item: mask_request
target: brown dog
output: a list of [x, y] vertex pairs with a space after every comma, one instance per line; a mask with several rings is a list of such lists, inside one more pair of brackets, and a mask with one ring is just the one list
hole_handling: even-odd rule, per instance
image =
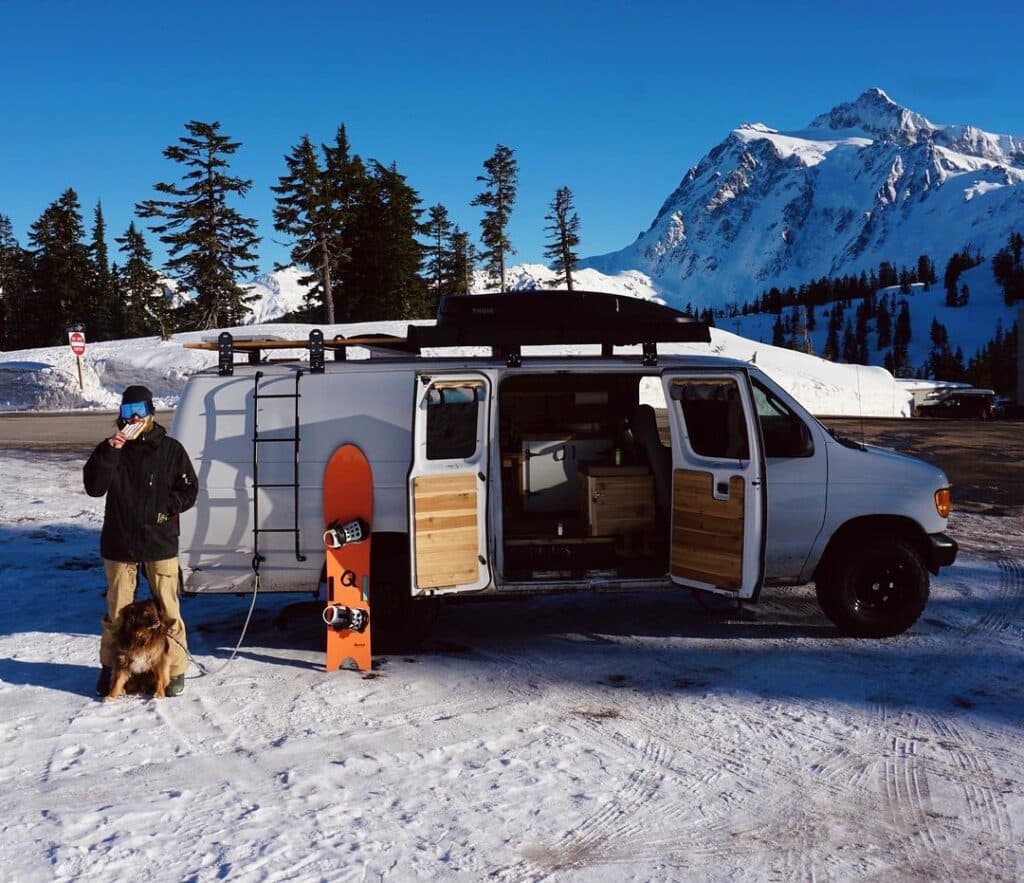
[[170, 644], [155, 602], [149, 599], [128, 604], [121, 612], [117, 632], [116, 662], [113, 669], [110, 690], [104, 701], [114, 700], [124, 692], [152, 691], [154, 698], [163, 698], [170, 678]]

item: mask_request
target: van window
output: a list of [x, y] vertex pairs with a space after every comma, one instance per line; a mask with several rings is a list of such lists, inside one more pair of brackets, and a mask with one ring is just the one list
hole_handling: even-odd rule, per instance
[[478, 405], [483, 396], [483, 386], [472, 384], [437, 384], [427, 393], [426, 454], [428, 460], [468, 459], [474, 455], [477, 445]]
[[679, 402], [683, 415], [690, 446], [696, 455], [717, 459], [749, 459], [748, 432], [742, 402], [737, 384], [733, 378], [709, 378], [700, 380], [688, 379], [673, 383], [672, 398]]
[[810, 457], [814, 452], [814, 445], [809, 431], [801, 419], [772, 392], [755, 380], [753, 384], [754, 401], [761, 426], [765, 456], [771, 458]]

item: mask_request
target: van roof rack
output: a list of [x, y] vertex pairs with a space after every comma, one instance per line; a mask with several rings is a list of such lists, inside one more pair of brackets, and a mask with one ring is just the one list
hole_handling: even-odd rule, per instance
[[263, 350], [309, 348], [311, 372], [323, 371], [324, 350], [332, 349], [337, 360], [344, 360], [347, 347], [356, 346], [417, 354], [424, 348], [479, 346], [491, 347], [493, 357], [504, 358], [513, 368], [521, 363], [521, 346], [601, 344], [603, 356], [611, 356], [614, 346], [641, 345], [644, 365], [657, 364], [657, 344], [667, 342], [711, 342], [707, 324], [666, 306], [628, 296], [600, 292], [545, 290], [533, 290], [494, 294], [472, 295], [448, 295], [441, 298], [436, 325], [428, 326], [409, 325], [406, 338], [383, 334], [373, 334], [325, 340], [320, 329], [314, 329], [306, 340], [260, 339], [235, 340], [229, 332], [222, 332], [216, 341], [183, 344], [187, 348], [219, 351], [219, 374], [233, 374], [234, 350], [247, 352], [250, 364], [258, 364]]
[[600, 292], [544, 290], [532, 290], [495, 294], [442, 297], [435, 326], [409, 326], [408, 341], [414, 348], [452, 346], [488, 346], [515, 363], [523, 345], [601, 344], [603, 354], [611, 355], [612, 346], [643, 345], [645, 362], [656, 363], [656, 344], [660, 342], [710, 342], [707, 324], [666, 306], [628, 296]]

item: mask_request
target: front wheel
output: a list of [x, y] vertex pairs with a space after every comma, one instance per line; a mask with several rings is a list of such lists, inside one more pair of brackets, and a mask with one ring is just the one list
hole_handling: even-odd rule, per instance
[[917, 550], [903, 539], [869, 535], [851, 543], [837, 557], [818, 580], [816, 586], [817, 598], [824, 613], [844, 633], [859, 637], [886, 637], [902, 633], [916, 621], [924, 609], [929, 593], [929, 579], [928, 572]]

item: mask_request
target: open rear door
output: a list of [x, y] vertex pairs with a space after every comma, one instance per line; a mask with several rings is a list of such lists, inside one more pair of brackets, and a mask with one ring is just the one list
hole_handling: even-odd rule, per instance
[[757, 597], [763, 580], [766, 507], [765, 470], [761, 437], [748, 374], [742, 369], [728, 370], [665, 370], [663, 377], [672, 443], [673, 459], [670, 576], [678, 584], [746, 599]]
[[491, 392], [489, 379], [483, 374], [467, 372], [453, 373], [436, 372], [417, 376], [414, 428], [414, 454], [409, 483], [411, 556], [413, 591], [443, 594], [484, 589], [490, 582], [486, 529], [489, 420]]

